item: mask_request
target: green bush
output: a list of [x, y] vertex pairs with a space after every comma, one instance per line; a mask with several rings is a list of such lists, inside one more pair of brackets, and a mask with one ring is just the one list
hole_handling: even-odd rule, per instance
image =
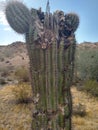
[[29, 82], [29, 72], [26, 68], [22, 67], [20, 68], [19, 68], [15, 71], [15, 75], [18, 81], [21, 82]]
[[2, 56], [0, 59], [1, 63], [2, 62], [5, 60]]
[[5, 85], [6, 83], [5, 79], [4, 78], [0, 78], [0, 85]]
[[81, 48], [77, 47], [76, 54], [75, 66], [75, 70], [77, 77], [78, 77], [82, 80], [98, 80], [98, 49], [85, 48], [81, 47], [79, 47]]
[[98, 97], [98, 82], [95, 80], [89, 80], [85, 82], [83, 89], [84, 90], [87, 92], [91, 93], [92, 95]]

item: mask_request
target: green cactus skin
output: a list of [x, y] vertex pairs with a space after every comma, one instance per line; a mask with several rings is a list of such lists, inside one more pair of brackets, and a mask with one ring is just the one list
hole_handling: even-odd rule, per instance
[[74, 33], [78, 27], [79, 25], [79, 18], [77, 14], [73, 13], [69, 13], [65, 15], [65, 23], [66, 27], [65, 27], [67, 32], [68, 29], [68, 31], [72, 31]]
[[[48, 130], [48, 127], [54, 130], [58, 130], [62, 129], [66, 130], [71, 130], [71, 123], [72, 103], [72, 99], [71, 95], [70, 88], [72, 82], [73, 72], [73, 61], [74, 59], [72, 58], [74, 54], [75, 45], [75, 41], [74, 36], [72, 40], [68, 40], [71, 42], [71, 45], [67, 51], [66, 49], [65, 51], [64, 46], [63, 42], [59, 48], [57, 48], [57, 44], [55, 43], [52, 44], [51, 48], [50, 48], [43, 50], [40, 48], [36, 48], [36, 45], [34, 45], [33, 41], [31, 45], [31, 43], [27, 43], [27, 46], [31, 46], [29, 45], [33, 46], [33, 49], [30, 47], [29, 54], [31, 50], [31, 52], [30, 57], [34, 59], [31, 60], [31, 70], [32, 79], [34, 79], [34, 82], [32, 83], [33, 91], [36, 98], [37, 93], [39, 93], [40, 97], [40, 98], [37, 104], [35, 104], [37, 112], [40, 114], [36, 116], [36, 119], [34, 116], [33, 124], [33, 128], [35, 125], [35, 128], [40, 130], [43, 129]], [[34, 53], [32, 50], [35, 50]], [[36, 70], [36, 72], [33, 71]], [[35, 124], [40, 124], [38, 125]], [[36, 60], [37, 58], [37, 62]]]
[[8, 22], [13, 29], [18, 33], [23, 34], [27, 32], [28, 32], [30, 23], [31, 23], [31, 15], [29, 9], [22, 3], [18, 1], [8, 1], [8, 3], [7, 3], [5, 11], [6, 17], [8, 21]]
[[[72, 83], [74, 68], [74, 62], [75, 48], [76, 42], [75, 37], [73, 33], [77, 28], [79, 23], [79, 19], [77, 15], [75, 14], [66, 14], [65, 17], [65, 26], [67, 26], [64, 31], [66, 31], [66, 35], [65, 33], [63, 33], [65, 36], [61, 35], [61, 38], [59, 33], [60, 29], [59, 20], [59, 14], [58, 16], [56, 11], [53, 15], [48, 13], [48, 14], [44, 20], [43, 27], [43, 28], [40, 32], [43, 31], [42, 35], [39, 39], [40, 22], [38, 18], [37, 13], [35, 9], [31, 9], [31, 13], [22, 3], [15, 1], [8, 3], [6, 9], [6, 16], [8, 21], [10, 25], [16, 32], [21, 33], [25, 33], [26, 42], [30, 63], [31, 84], [33, 93], [33, 99], [35, 107], [35, 110], [32, 115], [33, 116], [32, 125], [32, 130], [71, 130], [72, 128], [71, 118], [72, 112], [72, 98], [70, 90]], [[71, 33], [66, 36], [70, 28]], [[61, 15], [65, 14], [61, 11]], [[17, 17], [13, 20], [14, 15], [15, 16]], [[54, 41], [53, 39], [54, 36]]]

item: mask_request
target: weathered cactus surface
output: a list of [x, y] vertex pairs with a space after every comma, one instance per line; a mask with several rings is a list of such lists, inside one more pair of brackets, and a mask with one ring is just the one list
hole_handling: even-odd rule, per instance
[[[34, 101], [36, 108], [34, 112], [33, 113], [33, 123], [32, 125], [34, 130], [42, 130], [40, 129], [47, 130], [71, 130], [71, 124], [72, 104], [72, 100], [71, 95], [70, 88], [72, 81], [73, 76], [74, 58], [75, 44], [75, 40], [74, 36], [70, 36], [67, 42], [71, 43], [70, 47], [66, 50], [63, 41], [60, 45], [58, 49], [57, 43], [56, 41], [47, 47], [46, 47], [44, 42], [41, 46], [40, 44], [33, 43], [29, 43], [29, 39], [27, 45], [27, 46], [31, 48], [29, 51], [30, 59], [32, 83], [33, 90], [34, 96]], [[43, 45], [44, 44], [45, 48], [44, 49]], [[28, 35], [27, 38], [28, 40]]]
[[[32, 118], [33, 118], [32, 123], [32, 130], [71, 130], [71, 125], [72, 103], [72, 99], [70, 89], [72, 83], [74, 68], [74, 62], [75, 46], [76, 42], [74, 33], [76, 30], [79, 24], [79, 19], [77, 15], [75, 14], [71, 14], [71, 13], [64, 15], [64, 11], [56, 11], [54, 14], [50, 13], [50, 8], [49, 3], [48, 1], [46, 11], [45, 13], [41, 11], [41, 7], [39, 10], [33, 9], [32, 8], [30, 12], [22, 3], [17, 1], [18, 2], [11, 2], [7, 4], [6, 11], [6, 16], [9, 23], [14, 30], [19, 33], [24, 33], [26, 38], [26, 43], [30, 61], [30, 66], [31, 82], [33, 93], [33, 99], [35, 107], [35, 111], [33, 111]], [[12, 16], [17, 16], [15, 17]]]

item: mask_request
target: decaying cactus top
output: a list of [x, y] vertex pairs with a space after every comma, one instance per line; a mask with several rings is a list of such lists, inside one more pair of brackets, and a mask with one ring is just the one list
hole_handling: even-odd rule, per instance
[[[53, 43], [54, 38], [55, 39], [58, 40], [58, 44], [61, 39], [64, 39], [69, 37], [74, 34], [74, 33], [78, 27], [79, 23], [79, 18], [77, 14], [73, 13], [64, 14], [64, 12], [59, 10], [55, 11], [52, 15], [52, 13], [50, 13], [50, 9], [49, 2], [47, 2], [47, 5], [46, 12], [42, 12], [41, 8], [40, 8], [37, 10], [32, 8], [30, 11], [23, 3], [22, 3], [18, 1], [8, 1], [5, 12], [6, 16], [7, 19], [11, 27], [18, 33], [25, 34], [29, 32], [30, 37], [34, 38], [33, 40], [37, 42], [35, 43], [40, 43], [41, 40], [41, 43], [45, 36], [46, 37], [47, 37], [44, 42], [47, 44], [50, 43], [49, 44]], [[49, 33], [46, 34], [46, 32], [49, 32]], [[51, 29], [51, 34], [50, 32], [49, 29], [50, 31]], [[48, 43], [47, 42], [48, 40]]]

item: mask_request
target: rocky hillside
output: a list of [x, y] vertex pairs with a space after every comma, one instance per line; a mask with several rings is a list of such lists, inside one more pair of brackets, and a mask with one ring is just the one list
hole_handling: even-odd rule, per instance
[[77, 44], [77, 47], [84, 49], [88, 49], [86, 48], [91, 49], [98, 49], [98, 42], [93, 43], [89, 42], [84, 42], [80, 44]]
[[5, 79], [3, 80], [10, 81], [11, 79], [11, 82], [14, 78], [13, 76], [15, 72], [18, 68], [28, 67], [29, 59], [28, 61], [28, 56], [26, 48], [26, 44], [22, 42], [15, 42], [11, 44], [6, 46], [0, 46], [0, 79]]

